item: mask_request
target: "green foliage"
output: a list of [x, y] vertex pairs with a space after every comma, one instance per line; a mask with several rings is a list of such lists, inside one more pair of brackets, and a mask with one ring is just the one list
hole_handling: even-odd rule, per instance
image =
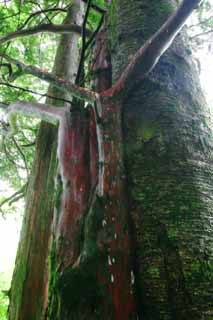
[[9, 272], [8, 274], [0, 273], [0, 320], [7, 320], [7, 310], [9, 302], [8, 293], [9, 287], [10, 285], [11, 275]]
[[[28, 175], [33, 161], [35, 149], [35, 143], [38, 126], [38, 121], [23, 117], [18, 117], [18, 126], [21, 128], [13, 138], [6, 139], [0, 132], [0, 156], [1, 160], [0, 165], [0, 180], [10, 182], [10, 185], [16, 190], [21, 189], [26, 183], [28, 179]], [[43, 3], [27, 1], [22, 2], [13, 0], [5, 4], [4, 2], [0, 3], [0, 37], [21, 28], [27, 28], [42, 23], [62, 23], [66, 13], [61, 11], [54, 11], [51, 9], [66, 7], [66, 3], [61, 4], [60, 1], [43, 1]], [[51, 71], [54, 60], [55, 51], [59, 39], [59, 35], [49, 34], [45, 33], [23, 38], [18, 38], [8, 43], [1, 45], [0, 51], [5, 53], [27, 64], [37, 66], [42, 69], [47, 69]], [[12, 77], [10, 76], [8, 67], [4, 66], [5, 62], [1, 57], [0, 64], [4, 65], [0, 69], [0, 101], [9, 104], [17, 100], [34, 101], [44, 101], [43, 97], [47, 91], [48, 85], [42, 81], [29, 75], [18, 77], [19, 69], [13, 65], [9, 66], [12, 68]], [[0, 131], [5, 131], [8, 126], [8, 121], [5, 112], [0, 111]], [[1, 209], [12, 212], [14, 209], [13, 205], [6, 205]], [[0, 204], [8, 197], [0, 195]], [[42, 10], [50, 10], [43, 13], [41, 13]], [[41, 14], [33, 14], [36, 12]], [[13, 77], [13, 82], [10, 81]]]
[[[27, 181], [29, 172], [34, 157], [36, 136], [39, 122], [28, 118], [19, 117], [19, 127], [21, 128], [13, 138], [8, 139], [2, 138], [2, 142], [0, 148], [0, 155], [1, 159], [0, 168], [0, 180], [9, 181], [12, 187], [19, 190]], [[8, 4], [0, 3], [0, 37], [20, 29], [26, 29], [33, 26], [44, 23], [54, 23], [61, 24], [66, 16], [66, 12], [60, 10], [56, 11], [56, 7], [65, 9], [70, 5], [70, 1], [52, 1], [46, 0], [39, 2], [25, 1], [23, 2], [12, 0]], [[53, 66], [55, 53], [60, 36], [54, 34], [42, 33], [26, 37], [18, 38], [2, 45], [0, 51], [29, 65], [33, 65], [45, 70], [51, 71]], [[0, 67], [0, 101], [7, 104], [19, 100], [43, 102], [45, 94], [49, 85], [33, 76], [27, 75], [20, 76], [18, 68], [14, 65], [4, 66]], [[87, 27], [94, 31], [97, 27], [100, 20], [100, 14], [90, 9]], [[8, 125], [6, 115], [2, 112], [0, 116], [2, 124], [2, 129], [6, 129]], [[104, 7], [104, 0], [96, 0], [92, 3]], [[85, 72], [85, 78], [87, 78], [89, 55], [88, 53]], [[6, 64], [6, 60], [1, 58], [0, 63]], [[10, 68], [12, 68], [12, 76], [10, 73]]]
[[190, 20], [189, 27], [189, 32], [192, 44], [194, 45], [194, 50], [202, 48], [201, 49], [205, 46], [208, 46], [208, 50], [212, 52], [212, 45], [213, 23], [213, 5], [212, 1], [205, 0], [201, 4], [192, 16]]

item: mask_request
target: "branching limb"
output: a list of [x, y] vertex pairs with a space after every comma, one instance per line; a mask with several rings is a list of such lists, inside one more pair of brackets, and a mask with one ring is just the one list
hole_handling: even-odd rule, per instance
[[196, 38], [209, 35], [213, 33], [213, 29], [209, 29], [209, 30], [198, 33], [190, 37], [190, 40], [194, 40]]
[[18, 143], [14, 137], [12, 137], [12, 140], [16, 147], [24, 163], [27, 175], [28, 177], [29, 175], [29, 170], [27, 162], [25, 155], [22, 150]]
[[7, 110], [8, 106], [8, 104], [1, 102], [0, 103], [0, 109], [4, 110], [5, 112]]
[[25, 196], [27, 185], [27, 183], [23, 185], [20, 189], [20, 190], [17, 191], [7, 198], [3, 200], [0, 204], [0, 210], [4, 216], [4, 212], [2, 211], [2, 207], [6, 204], [8, 203], [9, 206], [13, 204], [12, 203], [16, 202]]
[[102, 96], [122, 96], [130, 91], [131, 88], [140, 80], [144, 79], [157, 63], [159, 59], [162, 55], [167, 49], [176, 36], [180, 31], [184, 24], [186, 20], [192, 12], [199, 4], [202, 0], [184, 0], [180, 6], [174, 14], [170, 16], [160, 29], [150, 38], [146, 41], [144, 45], [139, 49], [131, 61], [115, 84], [112, 88], [102, 93]]
[[[13, 85], [7, 82], [1, 82], [0, 80], [0, 86], [5, 86], [18, 90], [25, 92], [32, 93], [30, 94], [36, 95], [42, 97], [46, 97], [51, 99], [65, 102], [71, 104], [71, 101], [70, 101], [66, 99], [60, 98], [51, 95], [45, 94], [47, 93], [42, 93], [25, 88], [19, 86]], [[7, 108], [7, 104], [1, 103], [0, 104], [0, 108], [5, 109]]]
[[[91, 7], [93, 9], [97, 12], [103, 14], [107, 13], [105, 12], [107, 11], [103, 8], [102, 8], [99, 6], [95, 4], [92, 4]], [[87, 0], [83, 0], [84, 3], [87, 3]]]
[[85, 14], [81, 31], [82, 37], [82, 44], [80, 60], [75, 83], [78, 84], [82, 82], [84, 75], [84, 63], [85, 59], [86, 43], [86, 28], [87, 20], [88, 18], [91, 5], [91, 0], [88, 0], [87, 2], [87, 6]]
[[[0, 44], [2, 44], [14, 39], [21, 37], [24, 37], [37, 34], [40, 33], [47, 32], [52, 33], [63, 34], [74, 33], [81, 34], [81, 26], [74, 24], [57, 25], [55, 24], [42, 24], [26, 29], [20, 29], [14, 32], [9, 33], [2, 37], [0, 37]], [[85, 29], [85, 34], [87, 37], [92, 35], [92, 34], [91, 30]]]
[[19, 102], [12, 103], [8, 108], [8, 117], [10, 125], [10, 130], [9, 135], [14, 135], [17, 131], [17, 127], [16, 120], [17, 114], [21, 114], [26, 116], [35, 117], [53, 124], [57, 124], [60, 120], [63, 117], [65, 108], [59, 108], [52, 106], [44, 104], [34, 103], [29, 103], [21, 101], [17, 101]]
[[40, 10], [32, 13], [26, 20], [22, 26], [19, 28], [22, 29], [28, 24], [31, 19], [42, 14], [48, 13], [51, 12], [65, 12], [66, 14], [67, 10], [66, 8], [50, 8], [48, 9]]
[[16, 65], [22, 72], [22, 74], [30, 74], [39, 78], [51, 84], [56, 87], [60, 90], [69, 94], [77, 98], [88, 102], [92, 104], [96, 101], [98, 94], [95, 92], [85, 88], [83, 88], [63, 79], [57, 77], [50, 73], [40, 69], [34, 66], [29, 65], [25, 65], [24, 63], [9, 56], [3, 53], [0, 53], [0, 56], [9, 62]]

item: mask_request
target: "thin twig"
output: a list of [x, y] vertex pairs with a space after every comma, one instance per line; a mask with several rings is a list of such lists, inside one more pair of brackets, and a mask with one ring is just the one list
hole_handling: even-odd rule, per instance
[[[20, 200], [19, 199], [24, 197], [26, 191], [27, 185], [28, 183], [24, 184], [20, 189], [20, 190], [17, 191], [7, 198], [3, 200], [0, 204], [0, 208], [1, 210], [2, 206], [6, 204], [7, 203], [10, 205], [16, 201]], [[14, 200], [15, 199], [17, 200]]]
[[208, 35], [213, 33], [213, 29], [209, 29], [211, 30], [201, 32], [190, 37], [190, 40], [194, 40], [196, 38]]
[[[5, 86], [18, 90], [22, 90], [20, 91], [26, 92], [43, 97], [49, 98], [55, 100], [64, 102], [72, 104], [70, 103], [73, 103], [69, 100], [64, 99], [52, 96], [45, 93], [41, 93], [28, 89], [14, 85], [11, 84], [6, 82], [0, 82], [0, 86]], [[3, 109], [7, 108], [8, 104], [6, 104], [2, 102], [1, 104], [0, 102], [0, 108], [4, 108]]]
[[88, 0], [87, 2], [87, 6], [85, 14], [81, 31], [82, 37], [82, 44], [80, 60], [75, 83], [78, 84], [82, 81], [84, 74], [84, 63], [85, 59], [86, 45], [86, 28], [87, 20], [89, 15], [91, 4], [91, 0]]
[[67, 12], [67, 9], [63, 8], [49, 8], [51, 9], [46, 9], [38, 11], [37, 11], [33, 13], [28, 17], [24, 23], [20, 28], [21, 29], [23, 29], [28, 23], [32, 18], [43, 13], [51, 12], [55, 11], [62, 12]]
[[27, 173], [27, 176], [29, 176], [29, 170], [27, 162], [25, 155], [20, 147], [18, 143], [14, 137], [13, 135], [12, 140], [14, 143], [17, 149], [20, 154], [25, 166], [25, 169]]
[[[106, 9], [102, 8], [99, 6], [95, 4], [93, 4], [92, 3], [91, 8], [99, 13], [104, 14], [106, 13]], [[81, 0], [85, 3], [87, 3], [87, 0]]]
[[102, 14], [101, 18], [98, 25], [96, 29], [91, 36], [88, 41], [87, 41], [85, 50], [87, 50], [89, 47], [93, 42], [96, 36], [100, 30], [103, 24], [104, 20], [104, 14]]

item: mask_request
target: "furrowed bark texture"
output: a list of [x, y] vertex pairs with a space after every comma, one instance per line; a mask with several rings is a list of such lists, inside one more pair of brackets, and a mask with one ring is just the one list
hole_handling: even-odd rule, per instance
[[[14, 273], [12, 281], [10, 297], [9, 320], [39, 320], [43, 319], [48, 300], [48, 255], [54, 204], [54, 177], [56, 170], [56, 140], [57, 130], [48, 124], [42, 123], [39, 130], [36, 147], [35, 158], [27, 194], [25, 214], [21, 234]], [[77, 59], [77, 48], [78, 35], [65, 35], [62, 39], [57, 52], [55, 62], [54, 73], [60, 77], [64, 77], [68, 80], [73, 81], [73, 75], [76, 71]], [[69, 13], [65, 22], [73, 22], [73, 18], [77, 22], [82, 19], [79, 16], [80, 0], [73, 1], [73, 6]], [[64, 97], [56, 88], [50, 87], [48, 93], [56, 97], [68, 99], [70, 97]], [[51, 103], [55, 105], [61, 106], [62, 102], [54, 101], [48, 99], [47, 103]]]
[[[139, 318], [145, 320], [165, 320], [202, 319], [209, 320], [213, 318], [212, 307], [212, 204], [213, 200], [212, 191], [212, 135], [209, 111], [201, 92], [198, 77], [184, 33], [177, 37], [172, 46], [162, 58], [149, 77], [138, 85], [124, 102], [123, 125], [125, 148], [125, 163], [127, 172], [129, 193], [129, 202], [132, 224], [132, 230], [135, 246], [135, 267]], [[172, 12], [175, 7], [175, 3], [165, 0], [159, 1], [149, 0], [117, 0], [112, 2], [111, 21], [111, 40], [113, 73], [114, 79], [118, 78], [119, 74], [138, 47], [143, 42], [159, 28], [162, 23]]]

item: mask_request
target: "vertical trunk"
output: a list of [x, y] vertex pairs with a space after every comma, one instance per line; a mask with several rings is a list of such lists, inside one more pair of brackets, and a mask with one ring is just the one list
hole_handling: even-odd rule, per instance
[[[43, 319], [47, 305], [48, 299], [48, 255], [54, 204], [54, 179], [56, 168], [56, 129], [49, 124], [43, 123], [40, 128], [37, 140], [35, 159], [33, 167], [27, 194], [25, 214], [21, 234], [20, 240], [12, 282], [10, 296], [9, 319], [14, 320], [39, 320]], [[72, 81], [75, 73], [78, 59], [77, 46], [78, 36], [74, 35], [65, 35], [61, 41], [56, 56], [54, 69], [54, 73]], [[75, 0], [64, 23], [75, 21], [77, 23], [81, 23], [81, 9], [80, 0]], [[50, 87], [49, 93], [59, 98], [69, 98], [62, 95], [56, 88]], [[48, 102], [60, 106], [64, 103], [57, 100], [53, 101], [48, 100]]]
[[[145, 320], [164, 319], [174, 320], [193, 319], [212, 319], [211, 295], [212, 271], [212, 239], [211, 235], [212, 209], [212, 132], [210, 128], [210, 115], [200, 89], [197, 73], [191, 57], [191, 51], [185, 46], [186, 38], [184, 34], [178, 36], [170, 50], [162, 57], [159, 63], [148, 79], [141, 83], [124, 102], [123, 125], [125, 144], [125, 161], [128, 178], [130, 212], [133, 226], [132, 230], [135, 244], [135, 266], [138, 301], [138, 309], [140, 318]], [[174, 8], [172, 1], [128, 0], [119, 0], [111, 2], [115, 9], [115, 15], [111, 16], [112, 60], [114, 78], [118, 77], [121, 70], [140, 44], [148, 38], [162, 23]]]
[[[76, 153], [75, 148], [85, 150], [80, 142], [80, 136], [73, 139], [68, 147], [70, 151], [67, 155], [67, 160], [69, 164], [67, 168], [69, 176], [61, 184], [58, 212], [59, 216], [56, 220], [55, 235], [52, 254], [52, 279], [50, 291], [51, 299], [48, 318], [52, 320], [87, 319], [134, 319], [133, 276], [131, 272], [128, 226], [123, 179], [120, 109], [118, 105], [104, 101], [102, 105], [102, 119], [99, 125], [101, 129], [96, 131], [94, 123], [99, 121], [96, 115], [94, 120], [94, 112], [90, 112], [90, 141], [87, 145], [90, 149], [89, 163], [85, 161], [86, 157], [85, 153]], [[100, 33], [97, 43], [96, 52], [99, 52], [99, 58], [94, 67], [93, 71], [98, 73], [98, 80], [95, 85], [98, 90], [106, 89], [110, 84], [108, 66], [106, 58], [106, 51], [104, 33]], [[101, 135], [103, 142], [101, 147], [105, 156], [103, 164], [98, 157], [97, 145]], [[87, 125], [80, 120], [78, 127], [83, 138]], [[71, 114], [71, 120], [68, 132], [73, 133], [75, 120]], [[87, 185], [88, 177], [90, 181], [90, 189]]]

